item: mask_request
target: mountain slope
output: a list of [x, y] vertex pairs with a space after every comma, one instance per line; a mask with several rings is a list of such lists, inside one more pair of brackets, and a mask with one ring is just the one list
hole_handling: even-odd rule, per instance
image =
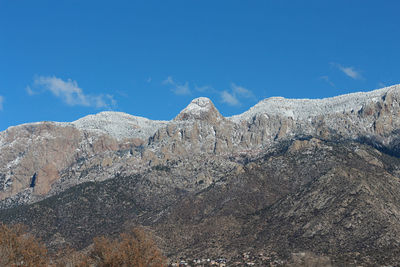
[[400, 221], [400, 174], [398, 157], [400, 150], [400, 85], [364, 93], [359, 93], [318, 100], [293, 100], [281, 98], [271, 98], [262, 101], [243, 114], [224, 118], [208, 98], [195, 99], [171, 121], [154, 121], [117, 112], [104, 112], [86, 117], [71, 123], [42, 122], [11, 127], [0, 134], [0, 222], [22, 222], [30, 226], [52, 248], [70, 245], [81, 249], [89, 245], [93, 236], [101, 234], [116, 234], [132, 223], [145, 225], [159, 236], [164, 250], [170, 258], [226, 257], [233, 260], [245, 252], [288, 260], [293, 252], [309, 251], [329, 256], [336, 264], [361, 263], [366, 265], [393, 264], [398, 261]]
[[278, 254], [281, 259], [289, 259], [292, 252], [312, 251], [319, 254], [327, 255], [338, 264], [356, 261], [365, 264], [386, 264], [398, 261], [397, 252], [400, 247], [396, 239], [400, 230], [400, 212], [399, 201], [400, 193], [399, 178], [395, 177], [400, 160], [384, 154], [366, 145], [351, 142], [338, 144], [315, 139], [286, 142], [268, 151], [259, 158], [248, 162], [224, 174], [209, 187], [194, 191], [184, 191], [155, 179], [161, 177], [171, 181], [178, 178], [173, 167], [156, 169], [144, 176], [119, 177], [96, 183], [91, 182], [82, 184], [50, 198], [31, 205], [4, 210], [0, 214], [0, 220], [7, 222], [23, 222], [29, 225], [52, 246], [72, 245], [81, 248], [89, 245], [92, 236], [103, 234], [115, 234], [131, 224], [140, 224], [149, 227], [161, 238], [163, 249], [170, 258], [226, 257], [231, 260], [245, 252], [268, 255]]

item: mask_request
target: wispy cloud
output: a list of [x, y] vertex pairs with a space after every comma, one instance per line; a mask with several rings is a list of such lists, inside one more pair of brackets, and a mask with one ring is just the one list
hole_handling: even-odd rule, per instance
[[326, 82], [331, 86], [335, 88], [336, 88], [336, 85], [332, 82], [328, 76], [321, 76], [320, 79], [324, 80]]
[[128, 98], [129, 96], [129, 95], [126, 91], [120, 90], [116, 90], [116, 93], [120, 96], [124, 98]]
[[229, 89], [221, 91], [214, 88], [213, 86], [207, 85], [202, 86], [194, 85], [194, 87], [189, 86], [189, 82], [181, 83], [176, 81], [172, 76], [168, 76], [164, 81], [163, 79], [162, 84], [170, 86], [173, 93], [177, 95], [183, 95], [196, 94], [200, 93], [208, 95], [210, 94], [219, 95], [222, 103], [225, 103], [232, 106], [240, 106], [243, 99], [256, 99], [254, 93], [250, 90], [242, 86], [232, 83], [231, 84]]
[[211, 86], [206, 85], [204, 86], [197, 86], [196, 84], [195, 89], [195, 90], [202, 93], [207, 92], [215, 93], [215, 89]]
[[191, 92], [189, 88], [188, 82], [185, 82], [185, 84], [175, 85], [175, 88], [172, 89], [173, 92], [178, 95], [186, 95], [191, 94]]
[[382, 88], [387, 86], [386, 85], [386, 84], [382, 82], [380, 82], [379, 81], [378, 86]]
[[3, 109], [4, 97], [2, 96], [0, 96], [0, 111], [4, 110]]
[[254, 94], [249, 90], [241, 86], [236, 85], [235, 83], [231, 83], [231, 87], [234, 94], [238, 95], [245, 98], [254, 98]]
[[162, 84], [167, 85], [173, 85], [175, 84], [173, 80], [172, 76], [168, 76], [163, 82], [162, 80]]
[[231, 90], [229, 91], [225, 90], [220, 93], [221, 99], [222, 102], [233, 106], [237, 106], [241, 104], [240, 100], [238, 99], [245, 98], [255, 98], [255, 97], [252, 91], [241, 86], [237, 85], [233, 82], [231, 85]]
[[[54, 76], [39, 76], [34, 78], [34, 86], [41, 89], [41, 91], [48, 91], [68, 105], [73, 106], [84, 106], [100, 108], [109, 108], [114, 107], [117, 103], [113, 96], [108, 94], [101, 94], [95, 95], [85, 94], [81, 88], [78, 85], [76, 81], [69, 79], [66, 81], [63, 80]], [[26, 89], [29, 95], [37, 94], [40, 92], [33, 91], [29, 85]]]
[[33, 96], [31, 95], [39, 94], [37, 92], [33, 91], [31, 87], [29, 86], [26, 87], [26, 93], [27, 91], [28, 95]]
[[223, 103], [226, 103], [230, 105], [235, 106], [239, 105], [240, 103], [236, 96], [232, 93], [229, 92], [225, 90], [221, 92], [221, 98]]
[[191, 91], [189, 87], [189, 83], [187, 82], [184, 83], [184, 84], [174, 81], [175, 80], [171, 77], [173, 76], [168, 76], [167, 79], [162, 82], [162, 84], [172, 86], [171, 90], [174, 94], [179, 95], [187, 95], [191, 94]]
[[336, 67], [346, 75], [351, 78], [357, 80], [363, 79], [363, 78], [359, 70], [357, 70], [353, 67], [351, 66], [347, 67], [343, 66], [340, 64], [336, 63], [332, 63], [332, 65]]

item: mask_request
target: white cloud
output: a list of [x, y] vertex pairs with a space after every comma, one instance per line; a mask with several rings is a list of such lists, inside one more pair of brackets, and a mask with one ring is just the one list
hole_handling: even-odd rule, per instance
[[167, 79], [162, 82], [162, 84], [167, 85], [172, 85], [172, 89], [171, 90], [174, 94], [179, 95], [187, 95], [191, 94], [191, 91], [189, 87], [189, 83], [187, 82], [186, 82], [183, 84], [176, 82], [175, 82], [171, 76], [168, 76]]
[[29, 95], [34, 95], [38, 93], [34, 91], [33, 91], [31, 87], [29, 85], [28, 87], [27, 85], [26, 90]]
[[129, 97], [128, 93], [124, 91], [118, 90], [116, 90], [116, 93], [122, 97], [127, 98]]
[[255, 97], [252, 91], [241, 86], [239, 86], [232, 82], [231, 87], [231, 91], [229, 92], [226, 90], [220, 92], [221, 100], [224, 103], [226, 103], [233, 106], [237, 106], [241, 104], [240, 100], [238, 99], [243, 98], [255, 98]]
[[249, 98], [254, 98], [254, 94], [249, 90], [243, 87], [239, 86], [232, 82], [231, 87], [234, 94], [239, 95], [242, 97]]
[[[54, 76], [50, 77], [40, 76], [35, 78], [34, 82], [35, 86], [42, 88], [42, 90], [49, 91], [55, 96], [59, 98], [68, 105], [73, 106], [87, 106], [99, 108], [110, 108], [116, 105], [116, 101], [114, 99], [112, 95], [106, 94], [93, 95], [85, 94], [82, 89], [78, 86], [77, 82], [70, 79], [66, 81], [63, 80]], [[26, 90], [31, 95], [36, 93], [28, 86]]]
[[179, 85], [175, 85], [175, 88], [172, 89], [173, 92], [178, 95], [187, 95], [191, 93], [190, 89], [189, 88], [188, 82], [184, 83], [186, 84]]
[[357, 80], [359, 80], [363, 78], [360, 72], [360, 71], [355, 70], [355, 68], [350, 66], [351, 67], [345, 67], [340, 64], [334, 63], [332, 64], [337, 67], [340, 70], [346, 75], [351, 78]]
[[322, 76], [319, 78], [323, 80], [333, 87], [336, 88], [336, 85], [330, 80], [329, 76]]
[[386, 87], [386, 84], [382, 82], [379, 82], [378, 85], [380, 88]]
[[209, 92], [214, 93], [215, 91], [213, 87], [211, 86], [205, 85], [207, 86], [200, 86], [200, 87], [196, 85], [195, 88], [196, 91], [204, 93], [202, 92]]
[[241, 105], [241, 99], [256, 99], [252, 91], [242, 86], [240, 86], [232, 82], [229, 90], [225, 90], [221, 91], [215, 89], [211, 86], [207, 85], [201, 86], [194, 85], [194, 88], [190, 88], [189, 84], [188, 82], [180, 83], [174, 80], [172, 76], [168, 76], [164, 81], [163, 79], [162, 84], [170, 86], [173, 93], [177, 95], [188, 95], [193, 93], [191, 92], [200, 92], [204, 94], [218, 94], [221, 98], [221, 102], [233, 106], [237, 106]]
[[168, 76], [167, 79], [162, 82], [162, 84], [167, 85], [169, 84], [174, 85], [174, 82], [172, 76]]
[[3, 110], [4, 97], [2, 96], [0, 96], [0, 111]]
[[362, 76], [358, 73], [360, 72], [355, 71], [353, 67], [340, 67], [340, 71], [341, 70], [348, 76], [354, 79], [360, 79], [361, 77]]
[[222, 102], [225, 103], [230, 104], [228, 105], [236, 106], [240, 104], [238, 99], [237, 98], [234, 94], [230, 93], [227, 91], [222, 91], [221, 94]]

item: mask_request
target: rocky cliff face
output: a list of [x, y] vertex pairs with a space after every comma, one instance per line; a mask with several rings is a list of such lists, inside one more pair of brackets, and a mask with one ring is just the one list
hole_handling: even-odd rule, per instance
[[[326, 99], [287, 99], [275, 97], [263, 100], [245, 113], [224, 119], [210, 100], [206, 98], [195, 99], [171, 121], [154, 121], [117, 112], [103, 112], [96, 115], [91, 115], [71, 123], [44, 122], [11, 127], [0, 134], [0, 199], [13, 203], [12, 199], [24, 192], [24, 201], [35, 201], [50, 193], [53, 187], [61, 190], [81, 182], [92, 180], [103, 180], [113, 176], [122, 171], [132, 174], [141, 172], [150, 166], [163, 165], [169, 162], [182, 160], [203, 155], [229, 157], [241, 155], [253, 156], [280, 140], [290, 139], [296, 137], [313, 136], [324, 140], [343, 139], [357, 140], [362, 139], [375, 145], [385, 147], [396, 153], [399, 136], [400, 86], [394, 86], [370, 92], [350, 94]], [[31, 178], [37, 173], [37, 186], [30, 188]]]
[[[295, 247], [333, 255], [340, 252], [320, 247], [304, 246], [305, 239], [328, 233], [343, 230], [337, 224], [321, 225], [311, 217], [316, 212], [325, 218], [334, 215], [340, 216], [357, 216], [339, 222], [343, 229], [366, 227], [368, 215], [358, 212], [358, 207], [368, 204], [376, 222], [387, 218], [387, 235], [370, 240], [369, 246], [382, 247], [392, 245], [390, 235], [396, 235], [400, 230], [396, 222], [400, 210], [396, 205], [399, 174], [395, 156], [400, 155], [400, 85], [364, 93], [358, 93], [323, 99], [298, 99], [270, 98], [262, 101], [242, 114], [230, 117], [223, 117], [208, 98], [196, 98], [171, 121], [154, 121], [118, 112], [105, 112], [85, 117], [72, 123], [42, 122], [11, 127], [0, 134], [0, 208], [8, 215], [11, 207], [17, 213], [29, 203], [46, 203], [45, 198], [64, 197], [73, 205], [79, 205], [66, 191], [80, 199], [81, 195], [76, 190], [94, 182], [94, 191], [102, 189], [104, 200], [127, 185], [125, 203], [117, 195], [110, 206], [133, 202], [121, 211], [132, 215], [118, 214], [122, 225], [127, 219], [152, 226], [164, 239], [182, 244], [178, 247], [167, 246], [166, 250], [175, 255], [183, 252], [194, 255], [206, 247], [214, 247], [216, 251], [227, 252], [224, 243], [235, 251], [246, 248], [242, 243], [250, 242], [249, 236], [263, 236], [250, 241], [257, 245], [267, 241], [276, 245], [279, 239], [263, 222], [267, 221], [288, 239], [300, 234], [303, 242]], [[372, 197], [389, 191], [395, 195], [386, 201], [394, 206], [384, 207], [382, 202], [373, 202]], [[347, 239], [344, 230], [341, 242], [347, 242], [349, 251], [357, 247]], [[217, 243], [213, 245], [203, 240], [208, 235], [214, 236]], [[292, 248], [290, 242], [281, 248], [282, 256]], [[200, 230], [205, 236], [188, 234], [195, 228]], [[352, 203], [353, 195], [362, 196], [360, 203]], [[335, 237], [328, 236], [331, 243], [339, 246]], [[281, 222], [295, 222], [296, 228]], [[197, 249], [192, 240], [198, 240], [200, 245]], [[355, 238], [364, 239], [361, 232]], [[234, 240], [229, 243], [223, 235]], [[208, 225], [225, 230], [217, 231]], [[380, 209], [381, 213], [376, 213], [373, 207]], [[347, 162], [359, 162], [354, 166]], [[340, 184], [348, 184], [345, 189]]]

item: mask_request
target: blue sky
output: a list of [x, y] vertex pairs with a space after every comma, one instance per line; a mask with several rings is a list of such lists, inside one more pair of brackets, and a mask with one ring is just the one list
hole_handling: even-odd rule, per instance
[[106, 110], [113, 110], [154, 119], [171, 119], [195, 97], [205, 96], [210, 98], [224, 116], [241, 113], [266, 97], [281, 96], [289, 98], [319, 98], [360, 91], [365, 91], [400, 83], [400, 21], [398, 16], [400, 1], [339, 0], [335, 1], [292, 1], [180, 0], [140, 1], [0, 0], [0, 130], [22, 123], [47, 120], [56, 121], [72, 121], [84, 116]]

